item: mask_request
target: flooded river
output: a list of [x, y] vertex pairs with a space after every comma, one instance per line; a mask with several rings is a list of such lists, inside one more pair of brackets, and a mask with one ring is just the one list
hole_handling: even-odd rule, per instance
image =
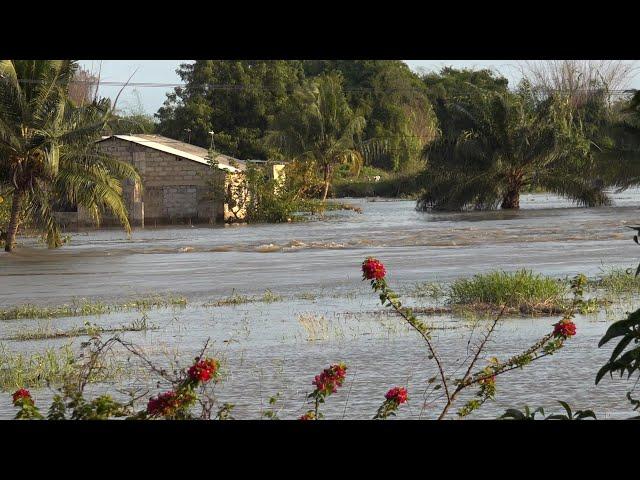
[[[281, 418], [297, 417], [306, 411], [305, 396], [311, 389], [312, 377], [331, 362], [344, 361], [349, 365], [346, 384], [323, 408], [328, 418], [371, 418], [390, 386], [407, 385], [411, 399], [398, 418], [433, 418], [439, 400], [424, 403], [426, 380], [435, 374], [421, 341], [394, 316], [381, 314], [379, 302], [361, 279], [360, 264], [366, 256], [378, 256], [387, 266], [389, 282], [400, 290], [411, 288], [416, 282], [443, 281], [497, 269], [513, 270], [524, 267], [553, 276], [595, 275], [607, 268], [636, 266], [640, 252], [631, 240], [632, 231], [625, 227], [639, 222], [640, 191], [632, 190], [614, 195], [615, 207], [587, 209], [573, 207], [570, 203], [546, 194], [524, 195], [518, 212], [423, 213], [415, 211], [413, 201], [347, 200], [361, 207], [364, 213], [336, 212], [322, 220], [282, 225], [252, 225], [137, 229], [128, 240], [119, 229], [71, 233], [71, 244], [53, 252], [29, 240], [13, 254], [0, 254], [0, 308], [19, 304], [58, 305], [82, 298], [115, 302], [151, 293], [186, 296], [188, 307], [149, 310], [145, 315], [153, 330], [123, 334], [163, 362], [177, 351], [187, 364], [208, 338], [225, 363], [226, 380], [216, 389], [220, 400], [236, 404], [234, 412], [238, 418], [258, 418], [271, 395], [281, 392]], [[630, 385], [621, 380], [606, 380], [594, 386], [595, 373], [610, 351], [596, 346], [608, 324], [634, 306], [633, 302], [596, 315], [577, 318], [578, 334], [557, 354], [530, 365], [525, 372], [515, 371], [499, 377], [497, 400], [488, 403], [471, 418], [494, 418], [508, 407], [541, 406], [556, 412], [555, 400], [564, 400], [578, 408], [592, 408], [603, 417], [624, 418], [632, 413], [624, 396]], [[75, 348], [87, 337], [32, 341], [8, 340], [15, 334], [47, 323], [62, 331], [79, 327], [87, 321], [103, 326], [120, 326], [140, 318], [141, 312], [131, 311], [93, 317], [74, 317], [45, 320], [28, 319], [0, 321], [0, 342], [6, 350], [29, 353], [69, 344]], [[506, 318], [497, 330], [486, 356], [503, 358], [534, 342], [551, 329], [557, 318]], [[468, 319], [444, 316], [429, 317], [440, 352], [451, 375], [466, 358], [469, 335], [482, 329]], [[280, 301], [244, 303], [217, 307], [203, 306], [234, 294], [260, 296], [267, 290], [284, 298]], [[0, 418], [13, 416], [9, 395], [0, 395]], [[53, 393], [46, 389], [35, 392], [45, 402]], [[145, 377], [128, 381], [145, 383]]]

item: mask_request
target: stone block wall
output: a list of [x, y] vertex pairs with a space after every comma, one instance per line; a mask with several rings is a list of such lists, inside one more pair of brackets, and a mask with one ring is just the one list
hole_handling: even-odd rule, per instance
[[[101, 150], [131, 164], [137, 169], [141, 176], [142, 186], [129, 184], [124, 186], [124, 196], [130, 213], [130, 221], [135, 225], [148, 224], [146, 225], [173, 223], [213, 223], [217, 221], [223, 221], [224, 201], [220, 199], [213, 202], [208, 182], [213, 174], [224, 176], [225, 172], [219, 170], [214, 173], [208, 165], [189, 160], [141, 145], [115, 138], [110, 138], [99, 143]], [[105, 216], [104, 223], [115, 220]]]

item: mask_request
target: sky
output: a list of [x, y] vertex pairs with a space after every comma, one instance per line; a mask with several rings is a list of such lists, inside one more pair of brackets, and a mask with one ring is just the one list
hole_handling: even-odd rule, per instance
[[[192, 62], [188, 60], [85, 60], [80, 62], [82, 67], [97, 73], [100, 68], [101, 81], [108, 82], [126, 82], [131, 78], [130, 83], [159, 83], [164, 84], [181, 83], [176, 71], [181, 63]], [[520, 61], [516, 60], [404, 60], [414, 70], [423, 69], [429, 71], [439, 70], [445, 66], [451, 66], [457, 68], [490, 69], [499, 73], [508, 79], [510, 85], [517, 84], [521, 77], [518, 67]], [[172, 91], [172, 87], [160, 86], [128, 86], [122, 93], [118, 102], [118, 108], [130, 111], [137, 111], [141, 109], [150, 114], [154, 114], [163, 103], [168, 92]], [[102, 85], [100, 91], [101, 95], [115, 98], [122, 87]], [[630, 88], [640, 88], [640, 73], [630, 81]]]

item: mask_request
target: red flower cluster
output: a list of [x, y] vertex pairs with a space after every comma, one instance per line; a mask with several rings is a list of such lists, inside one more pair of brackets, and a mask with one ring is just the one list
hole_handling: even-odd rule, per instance
[[212, 359], [198, 360], [193, 366], [189, 368], [188, 375], [191, 380], [197, 381], [206, 382], [213, 378], [218, 370], [219, 366], [219, 361]]
[[554, 325], [554, 330], [553, 332], [554, 336], [559, 337], [567, 338], [576, 335], [576, 325], [570, 320], [562, 320]]
[[173, 409], [179, 406], [177, 395], [174, 391], [168, 391], [150, 399], [147, 406], [147, 413], [153, 416], [160, 416], [164, 415], [168, 413]]
[[20, 389], [13, 393], [12, 397], [13, 401], [13, 403], [15, 406], [17, 402], [22, 399], [32, 399], [31, 395], [29, 391], [23, 388]]
[[370, 280], [379, 280], [384, 278], [386, 274], [385, 268], [383, 264], [375, 258], [369, 257], [362, 264], [363, 279]]
[[332, 365], [328, 368], [323, 370], [321, 374], [316, 376], [312, 384], [316, 386], [317, 391], [327, 394], [331, 394], [335, 392], [338, 387], [342, 386], [346, 373], [346, 365], [342, 364], [338, 364]]
[[400, 387], [394, 387], [386, 393], [385, 397], [388, 401], [392, 401], [399, 405], [404, 403], [408, 400], [408, 396], [406, 388]]

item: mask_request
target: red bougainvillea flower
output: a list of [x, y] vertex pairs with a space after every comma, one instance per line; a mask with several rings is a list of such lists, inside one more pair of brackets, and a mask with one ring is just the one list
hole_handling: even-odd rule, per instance
[[315, 418], [315, 414], [313, 411], [309, 411], [303, 415], [298, 419], [300, 420], [314, 420]]
[[388, 401], [392, 401], [399, 405], [404, 403], [408, 400], [408, 396], [406, 388], [400, 387], [394, 387], [386, 393], [385, 397]]
[[567, 338], [576, 335], [576, 325], [570, 320], [562, 320], [555, 324], [553, 334], [557, 337]]
[[13, 393], [12, 397], [13, 401], [13, 403], [15, 406], [17, 402], [22, 399], [32, 399], [31, 395], [29, 391], [23, 388], [20, 389]]
[[160, 416], [168, 414], [174, 409], [179, 406], [177, 395], [174, 391], [169, 391], [158, 395], [157, 397], [152, 397], [149, 401], [147, 407], [147, 414], [154, 416]]
[[362, 264], [363, 279], [368, 280], [379, 280], [384, 278], [386, 274], [385, 266], [378, 260], [369, 256]]
[[213, 378], [218, 370], [219, 366], [219, 361], [212, 359], [204, 359], [196, 362], [193, 366], [189, 368], [188, 373], [189, 378], [195, 381], [206, 382]]
[[340, 364], [335, 364], [324, 370], [320, 375], [315, 376], [312, 384], [316, 386], [316, 391], [325, 394], [331, 394], [335, 392], [338, 387], [342, 386], [346, 373], [347, 366], [341, 362]]

